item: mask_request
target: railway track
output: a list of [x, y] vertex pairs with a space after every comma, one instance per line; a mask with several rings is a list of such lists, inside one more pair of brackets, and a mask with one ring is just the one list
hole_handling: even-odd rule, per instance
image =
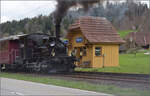
[[77, 79], [83, 81], [89, 81], [89, 80], [93, 82], [106, 81], [121, 82], [133, 83], [138, 84], [150, 85], [150, 75], [146, 74], [136, 74], [120, 73], [115, 73], [99, 72], [88, 72], [76, 71], [78, 72], [68, 73], [55, 73], [47, 74], [31, 73], [19, 72], [19, 74], [29, 74], [35, 76], [39, 76], [43, 77], [41, 76], [51, 77], [49, 76], [54, 77], [59, 77], [61, 78], [62, 77], [70, 79], [69, 78]]
[[76, 72], [72, 73], [60, 74], [55, 74], [55, 76], [59, 76], [63, 77], [74, 78], [86, 80], [88, 80], [97, 81], [95, 82], [103, 80], [108, 81], [110, 81], [119, 82], [117, 81], [121, 82], [134, 83], [139, 84], [137, 83], [144, 84], [150, 84], [150, 75], [142, 74], [133, 74], [117, 73], [113, 73], [97, 72]]

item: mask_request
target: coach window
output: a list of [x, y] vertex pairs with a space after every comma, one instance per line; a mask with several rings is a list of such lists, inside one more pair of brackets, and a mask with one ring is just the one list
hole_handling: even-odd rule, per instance
[[102, 48], [100, 47], [95, 47], [95, 56], [101, 56], [102, 54]]

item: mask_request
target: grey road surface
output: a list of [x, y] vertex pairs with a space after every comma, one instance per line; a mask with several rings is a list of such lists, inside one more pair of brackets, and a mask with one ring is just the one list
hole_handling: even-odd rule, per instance
[[50, 96], [55, 96], [53, 95], [58, 96], [111, 96], [113, 95], [107, 94], [94, 92], [82, 90], [70, 88], [63, 87], [51, 85], [49, 85], [38, 83], [31, 82], [19, 80], [4, 78], [0, 78], [1, 80], [1, 84], [0, 88], [1, 88], [0, 92], [0, 96], [28, 96], [26, 95], [31, 96], [31, 95], [38, 96], [36, 95], [43, 96], [45, 95]]

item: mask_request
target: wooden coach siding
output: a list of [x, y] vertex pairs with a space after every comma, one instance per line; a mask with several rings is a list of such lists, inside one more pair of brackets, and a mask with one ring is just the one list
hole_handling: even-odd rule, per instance
[[[2, 41], [0, 43], [1, 48], [0, 51], [0, 64], [12, 64], [14, 61], [17, 55], [18, 57], [19, 54], [18, 50], [19, 48], [18, 41], [13, 40], [15, 41], [7, 40], [6, 41]], [[2, 46], [2, 42], [4, 43]]]
[[1, 41], [0, 44], [0, 64], [9, 64], [9, 41]]

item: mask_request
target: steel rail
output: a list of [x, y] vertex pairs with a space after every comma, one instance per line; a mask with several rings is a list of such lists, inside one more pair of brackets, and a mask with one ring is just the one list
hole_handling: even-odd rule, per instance
[[100, 80], [115, 81], [128, 82], [135, 83], [150, 84], [150, 75], [140, 74], [128, 74], [122, 73], [124, 74], [120, 73], [122, 74], [118, 73], [107, 73], [101, 72], [103, 73], [99, 72], [95, 73], [89, 72], [74, 72], [76, 73], [72, 73], [68, 74], [70, 73], [64, 74], [55, 74], [55, 76], [65, 77], [74, 78], [82, 79], [87, 80], [91, 80], [96, 81]]

